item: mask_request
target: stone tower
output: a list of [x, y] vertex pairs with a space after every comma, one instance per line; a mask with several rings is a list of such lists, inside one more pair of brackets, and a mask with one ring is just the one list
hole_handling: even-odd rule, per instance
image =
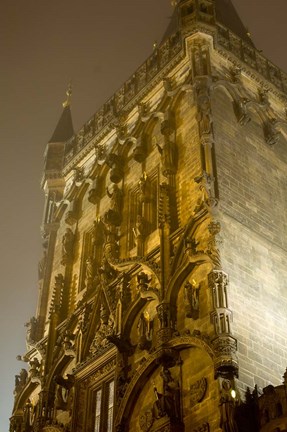
[[175, 5], [175, 12], [161, 44], [114, 96], [74, 135], [68, 97], [61, 118], [47, 147], [42, 185], [46, 198], [42, 230], [44, 253], [39, 265], [39, 301], [36, 316], [31, 319], [27, 336], [28, 352], [21, 358], [29, 364], [16, 378], [15, 399], [10, 432], [50, 431], [93, 432], [196, 432], [287, 431], [286, 374], [281, 378], [287, 364], [287, 114], [287, 76], [256, 50], [230, 0], [178, 0]]

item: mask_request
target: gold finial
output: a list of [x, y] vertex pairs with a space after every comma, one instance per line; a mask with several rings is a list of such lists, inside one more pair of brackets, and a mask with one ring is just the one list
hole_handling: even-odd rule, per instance
[[153, 50], [156, 50], [158, 48], [158, 44], [157, 41], [154, 41], [153, 46]]
[[177, 0], [171, 0], [171, 5], [172, 7], [176, 7], [177, 5]]
[[64, 108], [68, 107], [71, 103], [72, 87], [71, 83], [70, 83], [66, 92], [67, 97], [66, 100], [62, 103], [64, 104], [62, 104]]

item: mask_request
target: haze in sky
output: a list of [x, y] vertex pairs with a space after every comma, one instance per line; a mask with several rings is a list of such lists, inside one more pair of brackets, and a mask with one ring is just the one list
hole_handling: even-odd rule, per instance
[[[94, 113], [125, 81], [152, 52], [154, 41], [160, 41], [168, 24], [173, 10], [169, 0], [63, 0], [59, 1], [29, 0], [1, 0], [0, 35], [1, 62], [0, 77], [0, 120], [1, 168], [0, 172], [1, 204], [0, 308], [0, 432], [8, 432], [8, 420], [11, 415], [13, 400], [14, 377], [25, 364], [16, 360], [16, 355], [25, 353], [25, 323], [35, 314], [38, 291], [37, 282], [37, 265], [41, 255], [41, 244], [40, 229], [43, 205], [43, 197], [40, 186], [45, 146], [51, 136], [62, 111], [62, 103], [65, 99], [65, 92], [69, 82], [73, 84], [72, 112], [75, 129], [79, 129]], [[257, 48], [262, 50], [264, 55], [287, 72], [287, 56], [286, 52], [287, 32], [286, 22], [287, 10], [287, 0], [232, 0], [241, 18], [248, 28]]]

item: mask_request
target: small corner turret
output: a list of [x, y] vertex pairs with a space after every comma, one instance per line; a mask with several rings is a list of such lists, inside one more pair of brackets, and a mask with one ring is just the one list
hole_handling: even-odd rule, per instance
[[[49, 201], [52, 196], [54, 201], [57, 194], [57, 199], [62, 194], [64, 186], [64, 181], [62, 177], [62, 171], [66, 142], [74, 135], [74, 131], [70, 107], [71, 103], [72, 90], [70, 84], [66, 92], [67, 97], [63, 104], [63, 111], [52, 136], [46, 147], [44, 158], [44, 171], [41, 185]], [[44, 217], [43, 224], [46, 225], [50, 221], [51, 212], [49, 209], [49, 205], [47, 204], [47, 211], [44, 212]]]
[[65, 148], [65, 144], [74, 134], [71, 112], [70, 108], [72, 91], [70, 84], [66, 93], [67, 97], [63, 104], [63, 111], [52, 136], [47, 145], [45, 153], [44, 172], [44, 176], [42, 186], [44, 186], [45, 181], [49, 179], [53, 179], [61, 177], [61, 173], [63, 162], [64, 152]]

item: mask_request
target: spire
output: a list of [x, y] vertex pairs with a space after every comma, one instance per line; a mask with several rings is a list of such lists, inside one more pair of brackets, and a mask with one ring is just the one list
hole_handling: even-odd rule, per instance
[[170, 0], [171, 4], [174, 8], [174, 12], [171, 17], [170, 22], [163, 37], [162, 42], [163, 42], [170, 36], [182, 27], [187, 27], [192, 26], [198, 22], [202, 22], [211, 25], [220, 24], [229, 29], [243, 40], [253, 46], [253, 43], [247, 30], [240, 18], [231, 0], [207, 0], [203, 1], [189, 0]]
[[50, 140], [49, 141], [50, 143], [55, 142], [65, 142], [71, 138], [74, 134], [73, 124], [72, 121], [71, 110], [70, 110], [72, 90], [71, 86], [70, 84], [66, 92], [67, 97], [65, 101], [63, 103], [63, 107], [64, 109], [52, 136]]

